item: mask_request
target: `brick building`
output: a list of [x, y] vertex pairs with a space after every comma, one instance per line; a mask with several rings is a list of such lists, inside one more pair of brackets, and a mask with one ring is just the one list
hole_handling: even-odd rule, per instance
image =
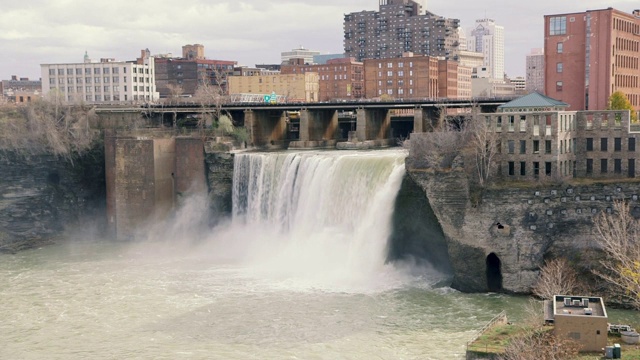
[[544, 17], [545, 35], [544, 60], [545, 94], [568, 103], [570, 110], [602, 110], [607, 108], [609, 96], [616, 91], [621, 91], [626, 95], [636, 111], [640, 109], [640, 9], [631, 14], [608, 8], [599, 10], [591, 10], [584, 12], [548, 15]]
[[368, 59], [364, 61], [365, 83], [365, 97], [369, 99], [384, 96], [400, 99], [405, 98], [438, 98], [438, 62], [437, 58], [428, 56], [413, 56], [413, 54], [407, 53], [402, 57], [379, 59]]
[[299, 74], [277, 74], [265, 75], [243, 76], [232, 76], [228, 78], [229, 91], [230, 95], [249, 94], [267, 95], [273, 93], [277, 96], [282, 96], [289, 102], [318, 102], [319, 85], [318, 74], [313, 72]]
[[293, 59], [286, 64], [282, 64], [281, 69], [281, 74], [303, 74], [309, 72], [317, 73], [319, 77], [319, 88], [318, 101], [328, 101], [345, 99], [350, 100], [359, 99], [364, 97], [364, 68], [363, 63], [356, 61], [352, 58], [329, 59], [324, 65], [316, 64], [310, 65], [296, 59]]
[[421, 5], [411, 0], [379, 0], [379, 11], [364, 11], [351, 13], [344, 16], [344, 44], [345, 56], [355, 58], [359, 61], [366, 59], [375, 59], [399, 57], [406, 52], [412, 52], [416, 54], [442, 57], [448, 59], [457, 60], [458, 50], [460, 45], [458, 32], [459, 20], [445, 18], [427, 11], [423, 12]]

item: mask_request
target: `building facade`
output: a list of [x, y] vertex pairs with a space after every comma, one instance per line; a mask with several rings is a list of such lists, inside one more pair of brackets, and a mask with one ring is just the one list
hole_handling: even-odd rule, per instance
[[545, 15], [544, 20], [544, 32], [545, 36], [544, 59], [545, 94], [568, 103], [571, 110], [602, 110], [607, 108], [610, 95], [617, 90], [625, 94], [636, 111], [640, 110], [640, 11], [636, 10], [631, 14], [609, 8], [598, 10], [590, 10], [585, 12]]
[[358, 62], [351, 58], [338, 58], [329, 60], [324, 64], [308, 65], [300, 61], [296, 62], [293, 58], [289, 64], [282, 64], [281, 69], [281, 74], [303, 74], [309, 72], [317, 73], [319, 77], [319, 92], [318, 97], [319, 101], [345, 100], [351, 100], [363, 98], [365, 94], [364, 89], [364, 67], [362, 62]]
[[368, 59], [364, 61], [365, 97], [369, 99], [375, 98], [386, 97], [397, 99], [408, 98], [438, 98], [438, 58], [427, 56], [415, 56], [406, 53], [404, 57], [398, 57], [382, 59]]
[[222, 94], [227, 94], [227, 78], [233, 75], [237, 62], [233, 61], [204, 59], [162, 58], [155, 58], [157, 88], [161, 98], [167, 98], [177, 91], [183, 96], [194, 96], [199, 87], [205, 85], [219, 87]]
[[503, 79], [505, 75], [504, 44], [504, 28], [496, 24], [494, 20], [490, 19], [480, 19], [476, 21], [476, 25], [470, 32], [467, 42], [467, 50], [475, 52], [482, 53], [484, 57], [484, 61], [483, 65], [489, 69], [490, 75], [493, 79]]
[[306, 49], [302, 46], [299, 47], [301, 48], [293, 49], [290, 51], [281, 52], [281, 63], [288, 63], [292, 59], [304, 59], [304, 64], [314, 64], [314, 56], [320, 55], [320, 52]]
[[232, 95], [245, 94], [253, 94], [264, 95], [275, 94], [276, 96], [283, 97], [289, 102], [317, 102], [319, 91], [319, 80], [318, 73], [312, 72], [298, 74], [280, 74], [245, 76], [232, 76], [228, 78], [229, 92]]
[[554, 332], [555, 336], [568, 339], [576, 342], [579, 344], [581, 352], [601, 352], [607, 344], [608, 328], [608, 315], [602, 298], [598, 297], [578, 296], [555, 295], [552, 301]]
[[640, 153], [635, 147], [640, 137], [640, 129], [634, 130], [630, 123], [630, 112], [626, 110], [576, 111], [567, 110], [568, 104], [534, 92], [501, 106], [497, 113], [483, 115], [490, 131], [497, 133], [498, 151], [498, 172], [502, 178], [512, 180], [525, 180], [540, 179], [546, 177], [554, 179], [571, 178], [594, 178], [598, 179], [633, 178], [640, 176], [636, 163]]
[[544, 94], [545, 89], [544, 72], [545, 74], [544, 63], [544, 49], [532, 49], [530, 53], [526, 57], [526, 93], [534, 92], [538, 92]]
[[85, 61], [81, 63], [47, 64], [41, 64], [42, 92], [43, 96], [55, 91], [66, 101], [71, 102], [104, 103], [119, 103], [123, 102], [132, 103], [152, 102], [158, 100], [159, 95], [156, 89], [154, 60], [152, 57], [145, 59], [143, 64], [139, 64], [135, 61], [127, 62], [110, 59], [102, 59], [98, 62], [92, 62], [85, 54]]
[[40, 80], [29, 80], [29, 78], [19, 78], [13, 74], [10, 80], [2, 80], [0, 83], [0, 96], [4, 97], [8, 101], [19, 103], [31, 102], [32, 100], [41, 96], [42, 84]]
[[377, 59], [401, 57], [403, 53], [412, 52], [416, 54], [442, 57], [446, 59], [457, 60], [459, 43], [459, 20], [441, 17], [429, 12], [423, 13], [421, 4], [411, 0], [379, 0], [379, 11], [365, 11], [346, 14], [344, 18], [344, 48], [346, 57], [352, 57], [359, 61], [366, 59]]

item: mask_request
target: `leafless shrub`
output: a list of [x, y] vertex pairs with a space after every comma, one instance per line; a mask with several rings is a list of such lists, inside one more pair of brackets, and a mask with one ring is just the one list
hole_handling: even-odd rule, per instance
[[495, 165], [495, 160], [498, 150], [499, 135], [494, 129], [490, 128], [485, 119], [481, 117], [478, 108], [472, 109], [471, 115], [466, 124], [466, 131], [468, 135], [467, 151], [474, 160], [473, 165], [480, 187], [484, 187], [493, 174]]
[[532, 290], [534, 294], [540, 298], [547, 300], [552, 300], [554, 295], [574, 295], [581, 287], [579, 283], [577, 273], [570, 265], [566, 259], [562, 258], [558, 258], [546, 262], [542, 268], [538, 280]]
[[17, 107], [0, 107], [0, 149], [14, 151], [26, 155], [32, 155], [44, 153], [50, 153], [71, 160], [75, 154], [82, 153], [90, 148], [96, 137], [94, 132], [90, 128], [90, 123], [96, 116], [91, 106], [81, 104], [71, 105], [63, 103], [54, 93], [50, 98], [34, 101], [26, 105]]
[[602, 213], [595, 217], [594, 222], [596, 233], [596, 242], [606, 255], [600, 262], [603, 268], [602, 270], [594, 270], [595, 274], [607, 282], [611, 292], [635, 308], [640, 310], [640, 224], [631, 213], [629, 204], [623, 200], [614, 200], [612, 214]]
[[569, 339], [560, 339], [555, 336], [552, 331], [537, 328], [512, 338], [505, 350], [505, 352], [500, 358], [504, 360], [560, 360], [571, 359], [578, 355], [580, 348], [579, 344]]

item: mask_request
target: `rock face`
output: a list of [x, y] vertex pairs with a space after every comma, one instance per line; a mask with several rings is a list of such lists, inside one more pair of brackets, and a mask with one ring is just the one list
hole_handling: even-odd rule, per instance
[[207, 181], [209, 188], [209, 203], [211, 214], [211, 221], [213, 225], [230, 216], [232, 212], [232, 198], [234, 159], [233, 154], [223, 149], [218, 149], [207, 147], [205, 149], [205, 168]]
[[81, 157], [77, 157], [72, 162], [50, 155], [41, 155], [25, 157], [12, 152], [0, 151], [0, 252], [14, 252], [22, 249], [34, 247], [47, 242], [59, 234], [69, 225], [84, 221], [88, 222], [82, 227], [99, 229], [104, 228], [105, 222], [104, 209], [105, 205], [104, 158], [103, 148], [99, 146]]
[[540, 269], [547, 258], [564, 257], [585, 270], [594, 265], [598, 255], [592, 218], [602, 212], [611, 212], [614, 199], [628, 199], [635, 214], [640, 214], [640, 182], [599, 183], [579, 186], [544, 184], [528, 184], [495, 186], [486, 190], [472, 201], [466, 174], [459, 165], [447, 170], [416, 169], [408, 158], [408, 173], [425, 192], [447, 240], [448, 250], [454, 273], [453, 287], [466, 292], [504, 291], [516, 293], [528, 293], [536, 280]]

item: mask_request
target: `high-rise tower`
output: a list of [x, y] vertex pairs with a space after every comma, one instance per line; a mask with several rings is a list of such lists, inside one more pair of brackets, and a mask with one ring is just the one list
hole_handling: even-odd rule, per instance
[[505, 72], [504, 53], [504, 28], [496, 24], [494, 20], [490, 19], [480, 19], [476, 21], [476, 25], [470, 32], [467, 42], [467, 50], [482, 53], [484, 56], [484, 66], [489, 69], [491, 78], [500, 80], [504, 79]]

